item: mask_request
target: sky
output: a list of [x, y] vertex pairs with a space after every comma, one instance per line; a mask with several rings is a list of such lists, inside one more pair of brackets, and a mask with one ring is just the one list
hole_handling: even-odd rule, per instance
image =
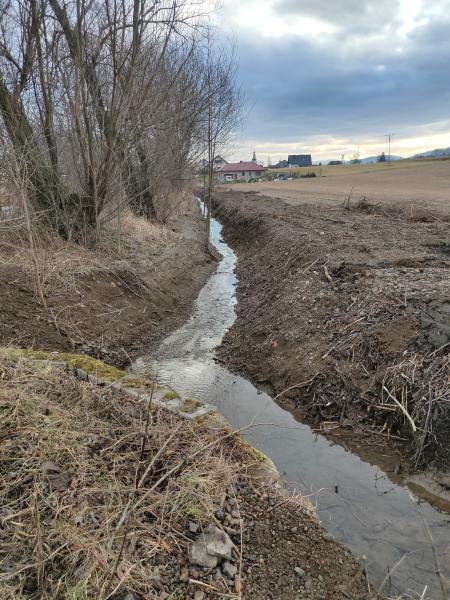
[[240, 137], [227, 158], [247, 161], [255, 148], [259, 163], [276, 162], [292, 153], [311, 153], [314, 162], [330, 159], [352, 159], [359, 151], [361, 157], [388, 152], [387, 134], [392, 133], [391, 153], [403, 156], [450, 145], [450, 0], [224, 0], [215, 18], [221, 34], [234, 40], [239, 82], [246, 101], [246, 105]]

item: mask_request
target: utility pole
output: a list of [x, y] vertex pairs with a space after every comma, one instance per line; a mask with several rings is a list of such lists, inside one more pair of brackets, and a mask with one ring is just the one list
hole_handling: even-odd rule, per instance
[[388, 137], [388, 163], [390, 166], [391, 160], [391, 137], [395, 134], [391, 133], [390, 134], [386, 134], [385, 137]]

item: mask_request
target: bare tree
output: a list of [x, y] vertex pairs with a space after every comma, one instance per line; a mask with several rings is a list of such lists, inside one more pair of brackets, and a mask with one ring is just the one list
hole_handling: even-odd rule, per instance
[[156, 218], [158, 199], [182, 187], [189, 163], [207, 139], [210, 152], [229, 135], [237, 107], [231, 56], [212, 50], [212, 40], [201, 1], [163, 0], [148, 3], [141, 0], [8, 0], [0, 9], [0, 107], [1, 123], [14, 149], [31, 211], [38, 210], [46, 215], [47, 223], [67, 240], [92, 241], [96, 239], [101, 215], [107, 215], [114, 206], [119, 212], [124, 196], [135, 211], [150, 218]]

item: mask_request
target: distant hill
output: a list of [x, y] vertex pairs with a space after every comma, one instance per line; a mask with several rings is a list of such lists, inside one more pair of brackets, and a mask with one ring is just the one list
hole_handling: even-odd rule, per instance
[[434, 158], [449, 157], [450, 155], [450, 147], [446, 147], [448, 148], [443, 148], [435, 149], [431, 151], [424, 152], [416, 154], [413, 156], [409, 158], [411, 159], [428, 158]]
[[[378, 162], [378, 156], [371, 156], [364, 158], [360, 159], [361, 163], [364, 164], [369, 164]], [[391, 155], [390, 157], [391, 161], [401, 160], [404, 158], [403, 157], [396, 155]], [[388, 160], [388, 156], [386, 153], [386, 161]]]

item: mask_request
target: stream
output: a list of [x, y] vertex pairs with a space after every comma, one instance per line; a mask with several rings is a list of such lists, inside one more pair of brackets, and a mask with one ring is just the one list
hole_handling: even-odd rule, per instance
[[367, 571], [369, 579], [376, 589], [386, 580], [382, 591], [388, 595], [403, 594], [408, 598], [440, 600], [444, 598], [437, 575], [433, 547], [439, 562], [441, 571], [450, 581], [450, 516], [434, 508], [424, 500], [416, 496], [406, 487], [393, 482], [380, 468], [363, 461], [357, 456], [314, 432], [244, 378], [234, 374], [215, 361], [214, 349], [219, 346], [225, 333], [235, 321], [236, 255], [221, 237], [222, 226], [217, 220], [211, 219], [211, 243], [222, 256], [216, 271], [207, 282], [198, 296], [193, 314], [187, 323], [164, 340], [157, 351], [156, 358], [142, 357], [135, 362], [133, 370], [146, 374], [157, 372], [159, 383], [172, 387], [183, 397], [194, 398], [214, 405], [235, 429], [252, 426], [243, 433], [248, 442], [271, 458], [284, 479], [286, 487], [309, 497], [324, 528], [337, 539], [347, 545]]

